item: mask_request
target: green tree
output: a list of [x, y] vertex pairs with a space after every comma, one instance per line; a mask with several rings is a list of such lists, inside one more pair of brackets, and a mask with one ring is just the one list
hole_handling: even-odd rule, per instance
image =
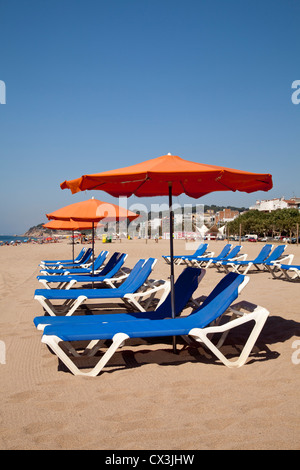
[[276, 233], [279, 235], [296, 235], [297, 224], [300, 224], [300, 212], [296, 209], [278, 209], [278, 210], [266, 213], [256, 210], [251, 210], [244, 213], [228, 224], [228, 226], [230, 233], [238, 235], [240, 227], [241, 225], [241, 234], [244, 235], [248, 233], [258, 234], [256, 235], [261, 236], [267, 235], [271, 236]]

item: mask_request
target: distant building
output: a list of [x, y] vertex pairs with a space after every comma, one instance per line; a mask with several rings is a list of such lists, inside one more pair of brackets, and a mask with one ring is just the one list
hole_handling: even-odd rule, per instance
[[294, 197], [290, 198], [292, 199], [286, 200], [286, 201], [288, 205], [289, 208], [295, 208], [300, 210], [300, 198]]
[[215, 223], [217, 224], [221, 223], [224, 224], [233, 220], [237, 217], [239, 216], [239, 211], [234, 211], [229, 208], [226, 208], [221, 211], [217, 212], [215, 216]]
[[277, 198], [270, 200], [263, 200], [261, 201], [257, 200], [255, 205], [250, 207], [249, 209], [252, 210], [257, 210], [265, 212], [270, 212], [279, 209], [293, 208], [300, 209], [300, 198], [292, 197], [291, 199], [287, 200], [283, 197], [281, 198]]

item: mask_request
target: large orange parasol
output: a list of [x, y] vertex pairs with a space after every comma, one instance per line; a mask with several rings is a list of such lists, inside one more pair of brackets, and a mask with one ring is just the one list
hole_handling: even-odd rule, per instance
[[172, 195], [177, 196], [184, 193], [192, 198], [198, 198], [214, 191], [240, 191], [249, 193], [259, 190], [267, 191], [272, 188], [272, 178], [270, 174], [260, 174], [188, 161], [176, 156], [169, 154], [127, 167], [96, 174], [84, 175], [77, 179], [63, 182], [60, 187], [64, 189], [69, 188], [73, 194], [85, 190], [103, 190], [115, 197], [134, 195], [140, 197], [169, 195], [168, 182], [172, 187]]
[[[70, 221], [81, 223], [85, 222], [90, 222], [92, 231], [93, 259], [93, 266], [94, 264], [94, 225], [105, 218], [105, 222], [111, 222], [125, 220], [129, 220], [131, 221], [140, 216], [139, 215], [126, 209], [114, 204], [101, 201], [94, 198], [85, 201], [81, 201], [64, 207], [46, 215], [49, 220]], [[92, 268], [92, 273], [95, 271]]]
[[268, 174], [253, 173], [229, 168], [188, 161], [177, 156], [168, 154], [132, 166], [96, 174], [84, 175], [74, 180], [64, 181], [61, 185], [62, 190], [68, 188], [74, 193], [86, 190], [102, 190], [116, 197], [134, 195], [140, 197], [158, 196], [169, 195], [170, 221], [170, 251], [171, 267], [172, 311], [173, 317], [175, 311], [174, 302], [173, 226], [172, 195], [185, 194], [195, 199], [215, 191], [239, 191], [249, 193], [260, 190], [267, 191], [272, 188], [272, 176]]

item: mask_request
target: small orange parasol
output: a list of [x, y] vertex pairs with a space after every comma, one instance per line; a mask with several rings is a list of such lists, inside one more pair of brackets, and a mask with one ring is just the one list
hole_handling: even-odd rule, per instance
[[93, 255], [93, 262], [92, 275], [94, 271], [94, 225], [105, 218], [105, 222], [111, 222], [125, 220], [133, 220], [140, 216], [139, 215], [126, 209], [114, 204], [101, 201], [94, 198], [85, 201], [81, 201], [64, 207], [46, 215], [49, 220], [71, 221], [70, 220], [81, 223], [84, 222], [91, 222]]
[[49, 220], [53, 219], [56, 220], [63, 220], [67, 221], [71, 219], [74, 221], [81, 222], [88, 221], [94, 223], [96, 223], [104, 219], [107, 222], [121, 220], [129, 220], [131, 221], [140, 216], [139, 215], [126, 209], [114, 204], [101, 201], [94, 198], [88, 200], [75, 203], [64, 207], [46, 215]]
[[80, 222], [72, 220], [60, 220], [56, 219], [58, 220], [51, 220], [42, 226], [45, 228], [52, 230], [74, 231], [76, 230], [80, 231], [81, 230], [91, 230], [93, 226], [91, 222]]

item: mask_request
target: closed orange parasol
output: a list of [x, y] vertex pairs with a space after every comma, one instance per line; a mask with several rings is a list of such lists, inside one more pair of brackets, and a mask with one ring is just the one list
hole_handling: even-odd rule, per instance
[[69, 188], [72, 193], [87, 190], [102, 190], [116, 197], [134, 195], [138, 197], [169, 196], [170, 224], [170, 252], [172, 304], [172, 316], [175, 317], [174, 298], [174, 273], [173, 250], [173, 225], [172, 196], [183, 194], [193, 198], [198, 198], [215, 191], [238, 191], [250, 193], [258, 190], [267, 191], [272, 188], [272, 176], [268, 174], [255, 173], [237, 170], [229, 168], [206, 164], [189, 161], [173, 155], [168, 154], [132, 166], [96, 174], [84, 175], [74, 180], [64, 181], [61, 185], [62, 189]]

